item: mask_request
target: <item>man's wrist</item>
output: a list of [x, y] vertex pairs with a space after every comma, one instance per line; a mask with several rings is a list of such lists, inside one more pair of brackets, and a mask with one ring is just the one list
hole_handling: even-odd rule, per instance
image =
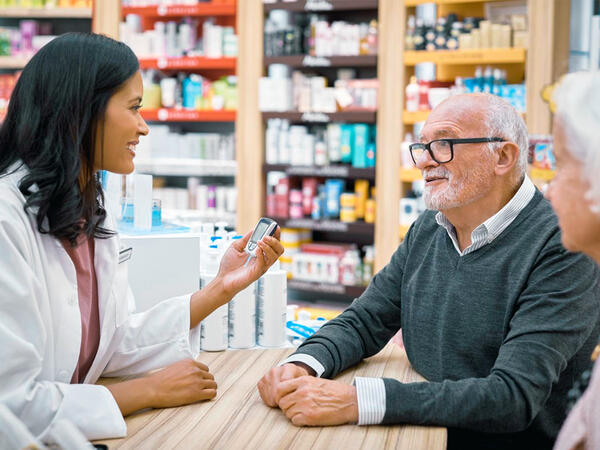
[[293, 364], [299, 367], [305, 371], [306, 375], [315, 376], [316, 376], [316, 371], [308, 365], [304, 363], [297, 361], [293, 361], [288, 363], [289, 364]]
[[357, 391], [355, 385], [348, 385], [348, 404], [347, 413], [346, 417], [347, 423], [351, 423], [355, 424], [358, 423], [359, 418], [358, 399]]

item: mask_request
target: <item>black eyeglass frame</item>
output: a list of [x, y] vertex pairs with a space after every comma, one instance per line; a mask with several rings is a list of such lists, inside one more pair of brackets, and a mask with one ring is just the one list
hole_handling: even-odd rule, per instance
[[[418, 165], [413, 154], [413, 150], [418, 148], [428, 152], [433, 160], [439, 164], [444, 164], [452, 161], [454, 154], [453, 148], [454, 144], [482, 143], [499, 142], [504, 142], [505, 138], [496, 137], [486, 138], [455, 138], [437, 139], [425, 144], [426, 143], [414, 143], [409, 145], [409, 149], [411, 157], [415, 165]], [[450, 148], [450, 158], [445, 161], [440, 161], [435, 157], [431, 148], [431, 144], [444, 141], [448, 143]]]

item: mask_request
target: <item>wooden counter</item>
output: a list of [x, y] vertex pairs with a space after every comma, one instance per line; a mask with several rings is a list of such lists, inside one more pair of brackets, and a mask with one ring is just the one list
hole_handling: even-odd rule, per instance
[[[128, 434], [127, 438], [100, 441], [113, 449], [170, 449], [174, 448], [261, 449], [285, 448], [304, 449], [378, 449], [387, 448], [421, 450], [446, 449], [446, 428], [408, 426], [375, 426], [361, 427], [354, 425], [331, 427], [294, 427], [278, 408], [268, 408], [261, 400], [256, 387], [257, 382], [272, 367], [291, 353], [292, 349], [230, 351], [215, 353], [202, 353], [199, 359], [208, 365], [218, 384], [217, 398], [212, 401], [174, 408], [144, 411], [127, 417]], [[393, 377], [405, 382], [420, 381], [421, 377], [412, 370], [403, 350], [390, 344], [379, 353], [356, 367], [341, 374], [337, 379], [350, 384], [355, 376]]]

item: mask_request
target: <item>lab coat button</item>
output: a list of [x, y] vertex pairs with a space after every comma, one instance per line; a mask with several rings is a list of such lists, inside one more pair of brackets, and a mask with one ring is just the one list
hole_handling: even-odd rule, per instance
[[74, 294], [70, 296], [68, 300], [68, 305], [72, 307], [75, 306], [76, 302], [76, 295]]
[[69, 375], [67, 371], [66, 370], [62, 370], [58, 372], [59, 380], [66, 382], [69, 381]]

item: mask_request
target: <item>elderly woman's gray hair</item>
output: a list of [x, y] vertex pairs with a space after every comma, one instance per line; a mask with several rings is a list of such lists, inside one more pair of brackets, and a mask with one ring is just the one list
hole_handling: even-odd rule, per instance
[[600, 70], [592, 72], [579, 72], [566, 75], [557, 86], [553, 94], [553, 100], [556, 106], [556, 117], [563, 127], [567, 140], [567, 149], [571, 155], [582, 163], [582, 174], [590, 185], [587, 197], [591, 204], [591, 209], [600, 215]]

